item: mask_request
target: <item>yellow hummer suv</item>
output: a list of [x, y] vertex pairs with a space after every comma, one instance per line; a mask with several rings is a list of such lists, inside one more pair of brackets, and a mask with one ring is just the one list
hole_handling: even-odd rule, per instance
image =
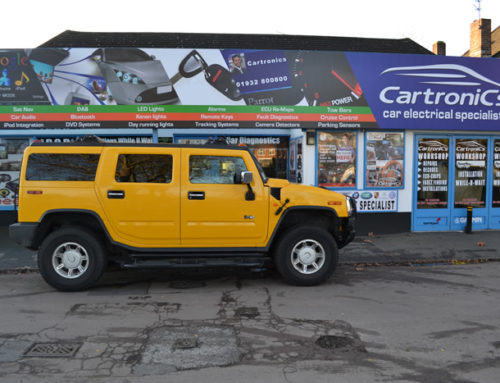
[[21, 170], [19, 198], [19, 222], [10, 226], [10, 236], [19, 243], [38, 252], [39, 271], [47, 283], [60, 290], [74, 291], [88, 288], [100, 278], [108, 261], [115, 261], [125, 268], [231, 266], [258, 266], [272, 259], [284, 281], [299, 285], [314, 285], [325, 281], [333, 272], [337, 262], [338, 250], [354, 239], [355, 205], [349, 197], [321, 188], [290, 183], [285, 180], [268, 178], [248, 148], [222, 145], [126, 144], [103, 143], [99, 140], [84, 141], [66, 144], [35, 143], [26, 149]]

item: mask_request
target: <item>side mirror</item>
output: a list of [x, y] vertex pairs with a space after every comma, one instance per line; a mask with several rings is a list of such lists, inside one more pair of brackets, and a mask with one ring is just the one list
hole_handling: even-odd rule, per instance
[[253, 173], [250, 171], [244, 171], [242, 172], [241, 173], [241, 183], [244, 184], [249, 184], [252, 182], [253, 178]]
[[246, 184], [248, 189], [248, 190], [245, 195], [245, 199], [248, 201], [254, 201], [255, 199], [255, 194], [250, 185], [253, 179], [253, 173], [250, 171], [243, 171], [240, 173], [235, 173], [234, 178], [234, 183], [237, 184]]
[[243, 171], [240, 173], [235, 173], [234, 176], [234, 184], [247, 184], [247, 185], [251, 183], [253, 179], [253, 173], [249, 171]]

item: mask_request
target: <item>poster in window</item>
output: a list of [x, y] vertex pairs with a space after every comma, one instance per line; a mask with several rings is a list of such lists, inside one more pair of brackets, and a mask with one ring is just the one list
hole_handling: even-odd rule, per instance
[[404, 132], [368, 132], [366, 135], [366, 186], [372, 188], [396, 188], [403, 187], [404, 157]]
[[320, 131], [318, 134], [318, 178], [317, 182], [319, 186], [329, 187], [350, 188], [356, 187], [356, 134], [352, 132], [334, 132]]
[[455, 208], [465, 208], [469, 206], [476, 208], [484, 208], [486, 197], [486, 182], [487, 172], [486, 168], [487, 152], [487, 139], [456, 139], [455, 160]]
[[298, 183], [302, 183], [303, 179], [303, 163], [302, 142], [302, 138], [297, 139], [297, 171], [296, 182]]
[[297, 174], [296, 175], [297, 157], [297, 140], [291, 140], [290, 144], [289, 155], [289, 181], [292, 182], [296, 182]]
[[417, 181], [417, 209], [443, 209], [448, 207], [449, 153], [449, 139], [422, 138], [418, 140]]
[[494, 140], [494, 155], [493, 178], [493, 190], [492, 207], [496, 208], [500, 207], [500, 140]]
[[19, 188], [19, 176], [24, 149], [29, 145], [29, 140], [25, 139], [0, 139], [0, 210], [13, 210], [18, 198]]

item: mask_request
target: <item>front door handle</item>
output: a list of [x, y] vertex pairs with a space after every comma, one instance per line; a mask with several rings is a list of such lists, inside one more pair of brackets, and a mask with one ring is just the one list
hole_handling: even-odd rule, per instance
[[125, 197], [125, 191], [119, 190], [109, 190], [107, 193], [108, 200], [109, 199], [124, 199]]
[[188, 194], [188, 199], [191, 200], [204, 200], [205, 198], [205, 193], [201, 191], [189, 191]]

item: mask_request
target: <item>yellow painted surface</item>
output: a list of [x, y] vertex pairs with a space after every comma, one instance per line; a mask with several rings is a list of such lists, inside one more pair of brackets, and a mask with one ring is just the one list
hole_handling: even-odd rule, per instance
[[[114, 241], [128, 246], [150, 248], [183, 247], [262, 247], [266, 246], [281, 215], [275, 215], [276, 210], [289, 198], [286, 208], [295, 206], [320, 206], [335, 209], [339, 217], [347, 217], [346, 201], [343, 195], [315, 187], [289, 183], [285, 180], [271, 179], [264, 185], [250, 154], [246, 150], [216, 149], [205, 146], [198, 148], [175, 147], [105, 146], [32, 146], [26, 149], [21, 172], [19, 222], [38, 222], [46, 211], [68, 209], [88, 210], [94, 212], [101, 218]], [[25, 181], [25, 169], [28, 156], [32, 153], [101, 153], [95, 182], [69, 181]], [[248, 170], [253, 173], [253, 180], [250, 186], [255, 194], [255, 201], [246, 200], [247, 184], [213, 184], [191, 183], [189, 179], [189, 158], [193, 155], [204, 155], [242, 157]], [[119, 182], [114, 178], [119, 154], [167, 154], [173, 157], [173, 172], [171, 181], [167, 183], [151, 183]], [[121, 191], [126, 194], [124, 199], [108, 199], [108, 191]], [[281, 188], [281, 201], [277, 200], [269, 194], [272, 187]], [[205, 193], [202, 200], [188, 199], [188, 192]], [[42, 194], [28, 194], [28, 191], [40, 191]]]
[[[19, 203], [19, 222], [36, 222], [40, 220], [45, 212], [57, 209], [85, 209], [94, 211], [101, 215], [102, 213], [95, 191], [94, 182], [88, 181], [68, 181], [64, 182], [44, 181], [26, 181], [25, 178], [27, 159], [31, 153], [75, 153], [75, 149], [68, 147], [34, 147], [30, 146], [25, 150], [20, 178]], [[101, 152], [102, 147], [87, 147], [79, 153], [97, 154]], [[28, 191], [39, 191], [43, 194], [28, 194]]]
[[[264, 246], [267, 238], [268, 210], [268, 187], [265, 188], [252, 160], [247, 151], [233, 150], [199, 149], [182, 149], [181, 180], [181, 229], [183, 246], [245, 247]], [[206, 155], [236, 157], [243, 157], [247, 169], [253, 172], [253, 179], [251, 186], [255, 194], [255, 200], [249, 202], [245, 198], [248, 189], [247, 185], [239, 184], [192, 184], [189, 179], [189, 157], [193, 155]], [[188, 200], [188, 192], [200, 192], [205, 193], [205, 200]]]
[[[148, 148], [144, 147], [109, 147], [104, 150], [101, 157], [100, 166], [96, 180], [96, 190], [105, 215], [110, 224], [108, 228], [115, 241], [136, 247], [167, 247], [180, 245], [180, 205], [179, 201], [180, 179], [180, 149], [159, 147]], [[118, 158], [119, 154], [148, 154], [171, 155], [173, 159], [173, 170], [172, 179], [170, 183], [136, 182], [118, 182], [115, 177]], [[109, 191], [122, 191], [126, 194], [124, 199], [111, 199], [107, 197]]]

